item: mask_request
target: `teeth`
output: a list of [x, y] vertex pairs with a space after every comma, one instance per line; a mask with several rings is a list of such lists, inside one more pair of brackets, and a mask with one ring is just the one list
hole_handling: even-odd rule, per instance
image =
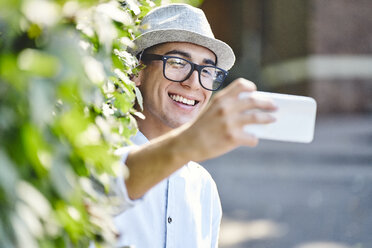
[[187, 99], [179, 95], [170, 95], [171, 98], [175, 101], [183, 103], [189, 105], [194, 106], [195, 104], [195, 100], [193, 100]]

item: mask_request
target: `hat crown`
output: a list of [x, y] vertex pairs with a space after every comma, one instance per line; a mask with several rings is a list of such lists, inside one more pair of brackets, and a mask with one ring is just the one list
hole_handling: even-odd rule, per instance
[[207, 37], [214, 38], [214, 36], [208, 21], [203, 11], [200, 9], [184, 4], [172, 4], [156, 8], [149, 12], [144, 18], [141, 23], [143, 28], [141, 33], [145, 33], [157, 30], [169, 30], [171, 29], [184, 30], [197, 33]]
[[231, 68], [235, 61], [235, 56], [231, 47], [222, 41], [215, 39], [209, 23], [203, 11], [199, 9], [186, 4], [171, 4], [159, 7], [158, 7], [149, 12], [142, 20], [141, 24], [142, 30], [140, 35], [134, 39], [135, 46], [127, 49], [133, 54], [136, 55], [148, 48], [160, 44], [170, 42], [186, 42], [198, 45], [207, 48], [215, 54], [217, 59], [217, 66], [227, 70]]

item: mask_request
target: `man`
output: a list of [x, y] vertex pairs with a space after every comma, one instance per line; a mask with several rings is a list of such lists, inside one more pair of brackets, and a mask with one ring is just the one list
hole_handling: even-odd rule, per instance
[[[139, 146], [130, 148], [124, 159], [130, 173], [127, 179], [120, 178], [118, 182], [126, 209], [114, 219], [120, 234], [118, 247], [133, 245], [138, 248], [155, 247], [217, 247], [219, 227], [222, 213], [216, 185], [206, 170], [193, 161], [201, 161], [221, 155], [241, 145], [254, 146], [258, 143], [257, 138], [243, 131], [243, 125], [269, 123], [275, 121], [269, 112], [275, 110], [275, 106], [269, 100], [249, 97], [240, 99], [239, 94], [244, 91], [249, 92], [256, 90], [255, 84], [243, 79], [238, 79], [225, 89], [218, 92], [210, 102], [212, 92], [219, 89], [235, 59], [233, 52], [227, 44], [215, 39], [204, 14], [201, 10], [184, 4], [172, 4], [154, 9], [143, 20], [143, 24], [146, 28], [141, 36], [135, 40], [137, 47], [133, 52], [146, 67], [136, 75], [133, 79], [143, 95], [143, 112], [145, 119], [138, 119], [139, 132], [132, 140]], [[266, 110], [262, 112], [248, 112], [252, 109]]]

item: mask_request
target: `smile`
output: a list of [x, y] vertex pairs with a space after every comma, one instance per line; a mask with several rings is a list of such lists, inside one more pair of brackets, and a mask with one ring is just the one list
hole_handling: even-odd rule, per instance
[[199, 102], [195, 100], [188, 99], [179, 95], [170, 94], [169, 97], [170, 95], [170, 97], [173, 101], [185, 104], [185, 105], [194, 106]]

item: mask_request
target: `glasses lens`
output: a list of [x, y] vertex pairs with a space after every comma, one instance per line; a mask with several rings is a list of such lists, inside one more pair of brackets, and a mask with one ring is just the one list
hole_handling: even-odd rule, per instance
[[201, 70], [200, 79], [201, 82], [200, 82], [203, 86], [204, 87], [211, 90], [216, 90], [220, 87], [224, 80], [226, 76], [224, 71], [220, 69], [213, 66], [206, 66]]
[[[193, 67], [192, 63], [182, 58], [176, 57], [166, 57], [165, 64], [164, 74], [167, 79], [178, 82], [182, 82], [188, 78], [191, 74]], [[201, 68], [199, 77], [200, 79], [200, 84], [205, 88], [209, 90], [215, 90], [219, 89], [223, 82], [226, 76], [226, 72], [214, 66], [200, 66]]]
[[165, 69], [165, 76], [169, 79], [175, 81], [182, 81], [186, 79], [192, 68], [191, 64], [187, 61], [181, 58], [177, 58], [171, 57], [166, 60]]

